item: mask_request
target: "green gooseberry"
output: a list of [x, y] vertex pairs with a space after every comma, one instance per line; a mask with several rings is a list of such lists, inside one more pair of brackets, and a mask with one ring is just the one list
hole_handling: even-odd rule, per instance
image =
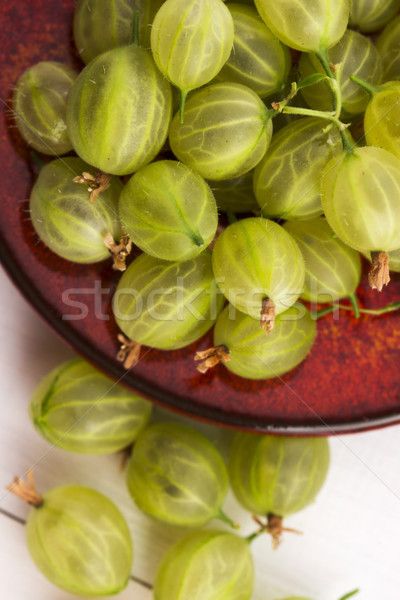
[[198, 256], [185, 262], [169, 262], [144, 254], [134, 260], [120, 279], [113, 301], [113, 311], [118, 325], [125, 335], [136, 343], [164, 350], [171, 350], [184, 347], [197, 340], [212, 327], [224, 303], [223, 295], [219, 294], [213, 275], [210, 250], [206, 250]]
[[334, 234], [326, 219], [321, 217], [307, 221], [285, 222], [284, 227], [295, 239], [303, 255], [305, 266], [305, 275], [304, 290], [300, 297], [308, 301], [322, 303], [331, 303], [348, 296], [353, 296], [361, 278], [361, 262], [359, 253], [345, 244], [338, 238]]
[[139, 13], [139, 41], [143, 47], [150, 48], [150, 37], [151, 25], [155, 15], [164, 0], [106, 0], [78, 0], [74, 11], [73, 30], [75, 45], [82, 60], [86, 64], [100, 54], [115, 47], [128, 44], [131, 40], [134, 23], [134, 14]]
[[[205, 372], [218, 361], [214, 360], [214, 356], [220, 359], [228, 370], [244, 378], [257, 380], [278, 377], [291, 370], [304, 360], [310, 351], [316, 337], [316, 322], [312, 319], [309, 311], [302, 304], [300, 308], [293, 307], [276, 317], [274, 328], [267, 336], [254, 318], [237, 311], [235, 317], [231, 315], [232, 306], [227, 306], [219, 316], [214, 329], [214, 350], [196, 354], [196, 360], [206, 359], [197, 369], [201, 372]], [[211, 355], [212, 363], [208, 362], [206, 357]]]
[[322, 203], [328, 223], [343, 242], [361, 253], [372, 252], [373, 266], [369, 279], [371, 287], [381, 290], [383, 286], [389, 282], [387, 252], [400, 248], [400, 229], [398, 225], [400, 221], [400, 159], [384, 149], [367, 146], [345, 151], [332, 159], [323, 170], [321, 178], [321, 193]]
[[169, 160], [163, 160], [149, 164], [135, 173], [124, 188], [119, 200], [119, 213], [124, 229], [134, 243], [146, 253], [161, 259], [175, 261], [185, 261], [198, 255], [211, 243], [217, 229], [218, 217], [216, 202], [208, 185], [200, 175], [182, 163]]
[[395, 272], [400, 272], [400, 249], [396, 250], [388, 253], [389, 259], [389, 269]]
[[168, 80], [181, 90], [181, 101], [180, 120], [183, 121], [184, 104], [188, 92], [204, 85], [211, 81], [220, 70], [229, 57], [233, 43], [234, 27], [230, 12], [221, 0], [184, 0], [166, 0], [155, 16], [151, 30], [151, 47], [154, 59], [158, 67]]
[[[282, 313], [295, 303], [303, 289], [304, 279], [304, 262], [300, 250], [292, 237], [278, 223], [262, 218], [246, 218], [229, 225], [218, 238], [213, 249], [213, 269], [220, 289], [230, 303], [239, 310], [264, 323], [263, 318], [269, 300], [275, 316]], [[267, 321], [267, 331], [273, 327], [273, 315], [270, 325]]]
[[236, 3], [228, 3], [228, 8], [232, 16], [234, 25], [234, 41], [232, 50], [229, 58], [217, 76], [216, 81], [231, 81], [243, 84], [254, 90], [261, 98], [265, 98], [283, 89], [288, 77], [291, 65], [291, 57], [289, 49], [279, 41], [263, 22], [254, 7]]
[[371, 88], [372, 96], [366, 109], [364, 117], [364, 124], [365, 138], [368, 145], [382, 148], [392, 153], [400, 159], [400, 80], [386, 83], [378, 88]]
[[211, 188], [215, 198], [218, 208], [225, 212], [231, 211], [234, 213], [250, 212], [259, 208], [253, 190], [253, 169], [243, 175], [235, 178], [224, 180], [210, 182]]
[[7, 489], [35, 507], [30, 511], [26, 524], [26, 536], [29, 552], [37, 567], [46, 578], [58, 587], [78, 596], [89, 597], [107, 596], [118, 593], [126, 587], [129, 581], [133, 555], [132, 541], [126, 521], [116, 506], [107, 497], [91, 488], [75, 485], [57, 487], [42, 495], [37, 492], [34, 484], [32, 472], [28, 472], [29, 485], [17, 477]]
[[18, 129], [25, 141], [34, 149], [47, 155], [55, 155], [64, 154], [72, 150], [72, 145], [68, 137], [66, 121], [66, 106], [68, 94], [77, 76], [76, 72], [66, 65], [53, 61], [43, 61], [27, 69], [19, 79], [15, 87], [12, 101], [14, 115]]
[[155, 600], [234, 600], [250, 600], [254, 583], [254, 570], [253, 561], [248, 542], [239, 536], [221, 531], [198, 531], [181, 539], [168, 550], [160, 563], [156, 573], [153, 592]]
[[178, 159], [195, 170], [206, 179], [213, 180], [231, 179], [250, 171], [262, 158], [267, 150], [272, 133], [272, 123], [266, 107], [258, 95], [247, 87], [240, 84], [227, 82], [215, 84], [204, 88], [190, 96], [185, 106], [185, 121], [181, 124], [178, 113], [172, 121], [169, 136], [171, 149]]
[[324, 438], [297, 438], [291, 437], [237, 433], [233, 439], [230, 451], [229, 466], [230, 483], [237, 500], [247, 510], [256, 515], [268, 516], [271, 523], [273, 516], [284, 518], [303, 509], [314, 501], [324, 482], [328, 472], [330, 457], [328, 440]]
[[232, 522], [224, 513], [221, 507], [228, 490], [228, 473], [222, 457], [219, 452], [207, 438], [190, 427], [174, 423], [160, 423], [147, 428], [139, 437], [134, 446], [127, 472], [127, 483], [129, 491], [136, 505], [145, 513], [160, 522], [182, 527], [201, 527], [215, 517], [234, 526]]
[[149, 52], [135, 44], [130, 44], [112, 49], [96, 57], [81, 72], [72, 87], [67, 101], [67, 119], [68, 133], [75, 150], [82, 159], [104, 172], [119, 175], [131, 174], [151, 161], [161, 149], [166, 139], [171, 116], [172, 96], [170, 85], [159, 72]]
[[69, 451], [90, 454], [105, 454], [119, 451], [131, 444], [148, 423], [152, 408], [151, 403], [114, 382], [80, 358], [62, 364], [47, 374], [34, 391], [30, 403], [30, 416], [37, 431], [52, 444]]
[[379, 30], [389, 22], [396, 14], [399, 10], [400, 6], [399, 0], [351, 0], [349, 25], [356, 28], [365, 33], [371, 33]]
[[104, 238], [108, 232], [117, 240], [120, 236], [120, 227], [118, 215], [118, 200], [122, 187], [120, 180], [111, 177], [109, 187], [101, 192], [95, 201], [91, 202], [87, 186], [76, 183], [73, 179], [92, 169], [78, 157], [67, 157], [50, 162], [42, 168], [32, 190], [30, 198], [30, 207], [32, 223], [41, 240], [54, 252], [65, 259], [79, 263], [95, 263], [109, 258], [110, 254], [104, 242]]
[[[340, 41], [334, 46], [328, 50], [327, 55], [329, 62], [338, 66], [336, 75], [340, 88], [342, 100], [342, 110], [341, 115], [342, 119], [350, 119], [363, 113], [367, 106], [369, 97], [367, 93], [349, 78], [352, 74], [374, 85], [379, 85], [382, 79], [383, 67], [379, 53], [369, 38], [355, 31], [347, 30]], [[311, 86], [305, 87], [301, 90], [302, 95], [311, 108], [322, 111], [329, 111], [333, 109], [331, 89], [325, 79]], [[316, 56], [311, 54], [302, 54], [299, 63], [299, 69], [302, 79], [317, 72], [324, 73], [324, 69]]]
[[349, 15], [349, 0], [315, 0], [312, 4], [312, 8], [305, 3], [297, 0], [255, 0], [256, 7], [260, 15], [266, 24], [271, 30], [283, 43], [292, 48], [306, 52], [320, 53], [332, 46], [342, 38], [347, 26]]
[[400, 14], [387, 25], [376, 41], [376, 47], [381, 55], [383, 66], [383, 81], [385, 82], [400, 79]]
[[254, 170], [254, 193], [265, 217], [276, 218], [284, 218], [289, 220], [304, 219], [310, 219], [322, 214], [322, 209], [320, 195], [320, 176], [321, 170], [333, 156], [342, 151], [341, 139], [337, 128], [333, 128], [328, 132], [323, 131], [326, 125], [321, 119], [310, 117], [305, 117], [301, 119], [291, 122], [274, 135], [267, 153]]

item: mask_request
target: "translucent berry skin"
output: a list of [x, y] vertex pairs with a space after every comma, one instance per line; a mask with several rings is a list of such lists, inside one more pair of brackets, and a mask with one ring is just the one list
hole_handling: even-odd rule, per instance
[[26, 528], [28, 548], [36, 565], [46, 578], [59, 587], [73, 594], [86, 597], [96, 597], [116, 594], [126, 587], [129, 580], [133, 554], [132, 542], [127, 524], [117, 507], [106, 497], [93, 489], [81, 486], [64, 486], [55, 488], [43, 495], [43, 504], [29, 513]]
[[200, 254], [210, 243], [214, 237], [217, 228], [218, 216], [216, 203], [209, 186], [200, 175], [185, 165], [175, 161], [165, 160], [152, 163], [144, 167], [134, 174], [125, 187], [119, 200], [119, 213], [126, 232], [135, 244], [148, 254], [165, 260], [180, 261], [188, 260]]
[[350, 153], [344, 152], [331, 160], [322, 172], [321, 183], [322, 204], [329, 224], [342, 241], [360, 252], [397, 250], [400, 246], [400, 229], [398, 225], [400, 221], [400, 159], [383, 149], [368, 146], [361, 148], [356, 148]]
[[155, 62], [160, 70], [172, 83], [185, 92], [195, 89], [206, 84], [214, 78], [228, 58], [232, 49], [233, 39], [233, 22], [230, 12], [221, 0], [166, 0], [155, 16], [151, 30], [151, 47]]
[[329, 466], [330, 457], [328, 441], [324, 438], [294, 438], [238, 433], [233, 439], [230, 451], [229, 468], [230, 481], [234, 494], [241, 505], [253, 514], [264, 515], [270, 513], [283, 517], [298, 512], [313, 502], [325, 481]]
[[234, 22], [234, 42], [232, 51], [227, 61], [217, 76], [217, 81], [231, 81], [243, 84], [254, 90], [262, 99], [281, 90], [285, 86], [291, 65], [291, 57], [289, 49], [278, 40], [262, 21], [255, 8], [237, 3], [229, 3], [228, 6]]
[[376, 41], [376, 46], [381, 56], [383, 64], [383, 81], [385, 82], [400, 79], [400, 14], [387, 25]]
[[113, 302], [113, 311], [118, 325], [128, 338], [141, 344], [164, 350], [172, 350], [186, 346], [197, 340], [212, 327], [224, 303], [223, 295], [219, 293], [214, 279], [211, 262], [211, 252], [206, 250], [198, 256], [185, 262], [168, 262], [143, 254], [134, 260], [123, 275], [117, 287]]
[[67, 118], [68, 132], [75, 151], [84, 160], [104, 172], [118, 175], [131, 174], [151, 161], [158, 153], [166, 140], [172, 109], [172, 95], [170, 86], [157, 69], [149, 53], [138, 46], [132, 44], [112, 49], [98, 56], [85, 67], [76, 80], [69, 95], [67, 105]]
[[93, 58], [106, 51], [116, 47], [128, 44], [131, 40], [135, 12], [139, 12], [139, 44], [145, 48], [150, 48], [150, 35], [152, 22], [157, 11], [162, 4], [164, 0], [106, 0], [78, 0], [74, 11], [73, 32], [76, 47], [81, 58], [85, 64], [89, 63]]
[[254, 583], [254, 571], [253, 562], [249, 546], [245, 539], [235, 535], [221, 531], [199, 531], [185, 537], [172, 546], [165, 554], [158, 568], [154, 584], [154, 600], [233, 600], [250, 600]]
[[26, 70], [19, 79], [14, 90], [12, 103], [17, 127], [25, 141], [34, 149], [47, 155], [64, 154], [72, 150], [72, 144], [68, 137], [66, 121], [66, 106], [68, 94], [77, 76], [76, 72], [66, 65], [58, 62], [46, 61], [40, 62]]
[[256, 7], [265, 23], [271, 30], [284, 44], [295, 49], [306, 52], [319, 52], [335, 44], [343, 35], [347, 26], [349, 15], [349, 0], [315, 0], [311, 3], [306, 3], [299, 0], [255, 0]]
[[152, 406], [150, 402], [118, 385], [80, 358], [64, 363], [50, 372], [40, 383], [35, 390], [30, 402], [30, 416], [37, 431], [52, 444], [69, 451], [87, 454], [103, 454], [116, 452], [130, 445], [136, 438], [146, 425], [150, 417]]
[[359, 284], [361, 273], [361, 262], [359, 253], [343, 243], [338, 239], [325, 219], [320, 217], [309, 221], [285, 222], [284, 227], [295, 239], [303, 255], [305, 266], [305, 275], [304, 290], [300, 297], [308, 301], [322, 303], [326, 302], [330, 303], [354, 293]]
[[[369, 94], [349, 78], [351, 75], [355, 75], [373, 85], [379, 85], [382, 79], [383, 67], [380, 55], [369, 38], [355, 31], [347, 30], [342, 39], [327, 52], [329, 61], [334, 65], [341, 64], [337, 72], [337, 76], [342, 96], [342, 110], [341, 115], [342, 119], [351, 119], [365, 111], [369, 100]], [[328, 111], [332, 110], [332, 93], [326, 81], [322, 81], [314, 85], [302, 89], [301, 93], [308, 104], [314, 109]], [[299, 63], [299, 68], [302, 79], [316, 72], [324, 73], [322, 65], [313, 54], [302, 54]]]
[[377, 31], [389, 22], [396, 14], [399, 10], [400, 6], [399, 0], [352, 0], [351, 4], [350, 13], [349, 26], [358, 27], [361, 32], [368, 33]]
[[400, 272], [400, 248], [397, 250], [393, 251], [389, 253], [389, 269], [395, 272]]
[[385, 84], [378, 88], [371, 98], [364, 115], [364, 122], [365, 138], [368, 145], [382, 148], [392, 153], [400, 159], [400, 82], [393, 81]]
[[249, 212], [258, 209], [258, 204], [253, 191], [253, 170], [241, 176], [231, 179], [209, 182], [219, 209], [225, 212], [229, 210], [235, 213]]
[[122, 187], [121, 181], [112, 177], [109, 187], [100, 193], [95, 202], [91, 202], [87, 186], [73, 182], [73, 178], [93, 169], [79, 158], [73, 157], [66, 157], [50, 162], [41, 169], [39, 176], [32, 189], [30, 200], [30, 207], [32, 223], [41, 240], [54, 252], [65, 259], [79, 263], [95, 263], [109, 258], [110, 254], [104, 243], [105, 234], [110, 233], [117, 240], [120, 236], [120, 227], [118, 215], [118, 200]]
[[222, 457], [219, 452], [207, 438], [190, 427], [173, 423], [161, 423], [150, 427], [140, 435], [135, 444], [127, 472], [127, 485], [132, 498], [141, 510], [158, 521], [180, 527], [200, 527], [218, 515], [228, 490], [228, 473]]
[[254, 168], [264, 155], [268, 147], [272, 132], [272, 123], [267, 116], [267, 109], [257, 94], [245, 86], [234, 83], [221, 83], [206, 87], [190, 96], [186, 103], [184, 123], [180, 123], [179, 114], [175, 115], [170, 128], [169, 139], [171, 148], [178, 159], [200, 173], [205, 179], [220, 180], [238, 177]]
[[322, 214], [322, 209], [320, 195], [320, 176], [321, 170], [331, 158], [342, 150], [342, 145], [338, 129], [334, 128], [326, 134], [323, 130], [327, 125], [320, 119], [311, 117], [304, 117], [287, 125], [274, 135], [267, 153], [254, 170], [254, 192], [263, 215], [272, 218], [284, 218], [288, 220], [305, 219], [310, 219]]
[[227, 306], [219, 316], [214, 329], [214, 345], [225, 345], [229, 350], [229, 361], [223, 362], [224, 366], [230, 371], [244, 378], [257, 380], [277, 377], [291, 370], [304, 360], [310, 351], [316, 337], [316, 323], [306, 308], [302, 307], [301, 313], [297, 308], [291, 308], [276, 317], [274, 327], [267, 335], [260, 327], [259, 322], [247, 315], [238, 311], [230, 318], [231, 306]]
[[215, 276], [222, 292], [232, 305], [259, 321], [264, 298], [270, 298], [275, 305], [276, 314], [280, 314], [294, 304], [303, 289], [304, 279], [304, 261], [296, 242], [281, 226], [269, 220], [261, 218], [248, 218], [236, 222], [226, 228], [218, 238], [213, 249], [213, 267]]

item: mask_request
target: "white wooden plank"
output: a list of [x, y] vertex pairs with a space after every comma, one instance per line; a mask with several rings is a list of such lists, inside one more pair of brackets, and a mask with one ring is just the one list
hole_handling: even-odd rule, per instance
[[[320, 600], [337, 600], [341, 594], [357, 586], [363, 588], [358, 600], [398, 600], [398, 558], [400, 554], [400, 480], [398, 476], [400, 463], [399, 426], [384, 430], [338, 438], [331, 440], [332, 464], [327, 482], [314, 505], [288, 519], [288, 525], [304, 531], [302, 536], [286, 535], [283, 545], [273, 553], [269, 539], [261, 537], [253, 545], [256, 568], [256, 585], [252, 600], [273, 600], [291, 595], [301, 595]], [[73, 355], [46, 327], [9, 283], [4, 274], [0, 274], [0, 322], [3, 342], [0, 351], [0, 365], [2, 414], [0, 422], [0, 484], [1, 490], [16, 475], [22, 474], [34, 463], [38, 487], [43, 491], [57, 485], [79, 483], [92, 486], [111, 497], [124, 513], [130, 525], [135, 547], [134, 576], [152, 583], [158, 563], [166, 549], [184, 533], [155, 523], [139, 512], [131, 501], [126, 489], [118, 455], [101, 457], [76, 455], [51, 447], [34, 431], [27, 414], [28, 399], [42, 376], [61, 361]], [[18, 593], [12, 595], [13, 600], [45, 600], [51, 596], [41, 592], [41, 576], [30, 574], [32, 566], [25, 550], [22, 532], [16, 539], [21, 547], [14, 547], [15, 573], [18, 568]], [[230, 493], [224, 509], [243, 525], [242, 529], [245, 534], [255, 529], [250, 517], [240, 508]], [[0, 507], [24, 518], [29, 509], [16, 498], [0, 491]], [[197, 428], [206, 432], [217, 444], [226, 449], [230, 432], [199, 423], [191, 422]], [[8, 538], [17, 527], [21, 533], [22, 527], [13, 522], [8, 529], [9, 519], [3, 516], [0, 555], [0, 559], [12, 560], [7, 554]], [[158, 411], [157, 419], [176, 418], [173, 414]], [[52, 600], [63, 600], [65, 596], [55, 595], [53, 586]], [[37, 596], [32, 596], [31, 589], [37, 589]], [[220, 526], [214, 521], [209, 527]]]

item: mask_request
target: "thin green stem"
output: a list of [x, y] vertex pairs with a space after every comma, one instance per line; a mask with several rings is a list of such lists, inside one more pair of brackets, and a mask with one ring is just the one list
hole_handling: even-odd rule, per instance
[[[380, 309], [367, 309], [359, 308], [359, 313], [375, 316], [378, 316], [392, 312], [400, 309], [400, 301], [398, 302], [393, 302]], [[315, 319], [317, 320], [323, 316], [332, 312], [336, 309], [341, 309], [349, 311], [353, 311], [355, 310], [354, 306], [349, 306], [337, 303], [336, 303], [328, 307], [315, 311], [312, 313]]]
[[327, 112], [310, 109], [297, 107], [285, 106], [280, 111], [286, 114], [293, 114], [307, 116], [311, 116], [321, 118], [329, 121], [333, 123], [338, 127], [340, 131], [344, 131], [348, 126], [340, 121], [335, 115], [330, 112]]
[[180, 123], [182, 124], [184, 121], [184, 110], [186, 99], [188, 94], [188, 90], [180, 90]]
[[232, 520], [224, 511], [220, 508], [218, 512], [214, 517], [218, 519], [235, 529], [240, 529], [240, 525]]
[[348, 297], [353, 307], [354, 313], [356, 318], [358, 319], [360, 316], [360, 309], [358, 299], [356, 294], [354, 293], [353, 293], [348, 296]]
[[341, 96], [341, 91], [337, 81], [335, 73], [332, 68], [329, 60], [327, 54], [327, 50], [323, 49], [318, 53], [316, 55], [328, 77], [328, 82], [330, 86], [331, 90], [333, 105], [333, 111], [338, 119], [339, 118], [341, 110], [342, 101]]
[[250, 545], [262, 532], [263, 534], [263, 529], [262, 528], [245, 537], [244, 540], [247, 541]]
[[372, 96], [376, 93], [381, 89], [377, 86], [375, 86], [364, 80], [354, 75], [350, 75], [350, 79], [366, 91]]
[[358, 593], [360, 590], [358, 589], [356, 589], [346, 594], [339, 599], [340, 600], [346, 600], [351, 597]]
[[40, 169], [42, 169], [46, 164], [39, 156], [34, 150], [30, 150], [29, 154], [34, 164]]
[[232, 224], [238, 221], [238, 220], [235, 214], [231, 209], [227, 209], [226, 212], [229, 224]]
[[139, 46], [139, 21], [140, 15], [139, 11], [134, 11], [133, 22], [132, 32], [131, 36], [130, 43], [134, 45]]

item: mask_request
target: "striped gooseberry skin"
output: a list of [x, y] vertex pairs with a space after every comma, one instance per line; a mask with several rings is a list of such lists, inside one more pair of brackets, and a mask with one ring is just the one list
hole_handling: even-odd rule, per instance
[[70, 261], [80, 263], [95, 263], [109, 258], [110, 254], [104, 242], [104, 238], [108, 232], [117, 240], [120, 236], [120, 225], [118, 215], [118, 200], [123, 184], [116, 178], [111, 179], [109, 187], [100, 193], [95, 202], [90, 202], [90, 195], [86, 186], [73, 182], [73, 178], [92, 169], [78, 157], [66, 157], [50, 162], [42, 168], [32, 190], [30, 198], [30, 207], [32, 223], [41, 240], [56, 254]]
[[255, 5], [263, 20], [271, 30], [284, 44], [295, 49], [306, 52], [320, 52], [333, 45], [343, 36], [347, 26], [349, 14], [349, 0], [316, 0], [305, 2], [301, 0], [255, 0]]
[[229, 57], [233, 42], [233, 22], [230, 12], [221, 0], [166, 0], [155, 16], [151, 30], [151, 47], [154, 59], [159, 69], [167, 78], [171, 82], [185, 93], [204, 85], [211, 81], [220, 70]]
[[68, 94], [77, 76], [76, 72], [66, 65], [53, 61], [43, 61], [27, 69], [20, 77], [15, 87], [12, 101], [16, 125], [24, 140], [34, 149], [47, 155], [64, 154], [72, 150], [72, 144], [68, 137], [66, 121], [66, 107]]
[[150, 48], [150, 38], [151, 24], [156, 13], [162, 4], [164, 0], [106, 0], [78, 0], [74, 11], [73, 32], [75, 44], [79, 54], [84, 63], [88, 64], [93, 58], [106, 51], [116, 47], [128, 44], [132, 35], [135, 12], [139, 14], [139, 44], [145, 48]]
[[389, 252], [389, 269], [395, 272], [400, 272], [400, 248], [397, 250], [395, 250], [391, 252]]
[[305, 117], [288, 124], [274, 135], [267, 153], [254, 170], [254, 192], [263, 215], [272, 218], [284, 218], [289, 220], [304, 219], [310, 219], [322, 214], [322, 209], [320, 195], [320, 176], [321, 170], [333, 156], [342, 151], [341, 139], [337, 128], [332, 128], [327, 134], [323, 131], [326, 125], [321, 119], [310, 117]]
[[324, 438], [302, 438], [236, 433], [231, 446], [228, 466], [231, 486], [237, 499], [242, 506], [253, 514], [264, 515], [270, 513], [283, 517], [298, 512], [314, 501], [325, 480], [329, 467], [330, 455], [328, 441]]
[[37, 431], [52, 444], [69, 451], [87, 454], [105, 454], [119, 451], [131, 444], [146, 425], [150, 417], [152, 406], [150, 402], [118, 385], [80, 358], [64, 363], [53, 370], [42, 380], [33, 393], [30, 403], [30, 416]]
[[389, 22], [396, 14], [399, 10], [400, 6], [399, 0], [352, 0], [351, 2], [349, 24], [350, 26], [357, 27], [364, 33], [370, 33], [379, 30]]
[[185, 262], [168, 262], [143, 254], [134, 260], [123, 275], [117, 287], [113, 302], [113, 311], [118, 325], [128, 338], [138, 343], [163, 350], [171, 350], [184, 347], [197, 340], [212, 327], [224, 303], [223, 295], [218, 293], [212, 270], [210, 250], [206, 250], [198, 256]]
[[309, 311], [304, 307], [298, 308], [291, 308], [276, 317], [274, 327], [267, 335], [260, 327], [259, 322], [249, 316], [237, 311], [235, 316], [230, 317], [232, 306], [227, 306], [219, 316], [214, 329], [214, 345], [225, 345], [229, 350], [229, 360], [223, 363], [228, 370], [244, 378], [257, 380], [277, 377], [293, 369], [304, 360], [310, 351], [314, 342], [316, 334], [316, 322], [312, 319]]
[[385, 82], [400, 79], [400, 14], [387, 25], [376, 41], [376, 47], [381, 55], [383, 66], [383, 81]]
[[346, 245], [339, 239], [334, 234], [326, 219], [320, 217], [309, 221], [285, 222], [284, 227], [295, 239], [303, 255], [305, 266], [305, 275], [304, 290], [300, 297], [308, 301], [322, 303], [331, 303], [354, 293], [359, 284], [361, 275], [361, 261], [359, 253]]
[[216, 202], [206, 181], [197, 173], [182, 163], [169, 160], [152, 162], [135, 173], [124, 188], [119, 200], [119, 213], [126, 232], [134, 243], [146, 253], [161, 259], [175, 261], [185, 261], [197, 256], [211, 243], [217, 229], [218, 217]]
[[364, 119], [364, 124], [365, 138], [368, 145], [382, 148], [392, 153], [400, 159], [400, 81], [393, 81], [380, 86], [372, 96], [365, 112]]
[[143, 432], [135, 443], [127, 471], [127, 483], [130, 494], [138, 507], [144, 512], [156, 520], [167, 524], [182, 527], [201, 527], [214, 518], [218, 517], [228, 489], [228, 473], [223, 459], [219, 452], [207, 438], [190, 427], [174, 423], [159, 423], [150, 427]]
[[154, 584], [154, 600], [233, 600], [250, 600], [254, 583], [254, 567], [249, 545], [245, 539], [233, 534], [220, 531], [196, 531], [175, 543], [165, 554], [158, 567]]
[[178, 159], [195, 170], [207, 180], [221, 180], [237, 177], [251, 170], [262, 158], [267, 150], [272, 133], [272, 123], [267, 114], [267, 109], [257, 94], [245, 86], [231, 82], [212, 85], [194, 93], [186, 102], [184, 123], [180, 123], [179, 114], [175, 115], [170, 128], [169, 138], [171, 149]]
[[228, 3], [228, 7], [232, 16], [234, 25], [234, 41], [232, 51], [227, 61], [217, 76], [217, 81], [231, 81], [243, 84], [254, 90], [262, 99], [270, 95], [280, 91], [285, 86], [291, 65], [291, 57], [289, 49], [279, 41], [263, 22], [254, 7], [236, 3]]
[[120, 511], [107, 497], [92, 489], [78, 485], [57, 487], [43, 494], [43, 505], [31, 510], [27, 519], [26, 530], [28, 548], [32, 557], [38, 568], [46, 578], [59, 587], [73, 594], [88, 597], [106, 596], [120, 592], [128, 584], [133, 556], [132, 543], [128, 527]]
[[[331, 63], [341, 65], [337, 71], [337, 77], [342, 97], [342, 107], [341, 118], [349, 119], [360, 114], [366, 109], [369, 99], [369, 94], [349, 78], [351, 75], [355, 75], [373, 85], [377, 85], [381, 83], [383, 71], [382, 61], [378, 52], [369, 38], [355, 31], [347, 30], [342, 39], [334, 46], [328, 50], [328, 58]], [[305, 88], [300, 91], [310, 107], [319, 110], [328, 111], [332, 110], [332, 94], [326, 81], [322, 81], [314, 85]], [[313, 54], [302, 54], [299, 63], [299, 68], [302, 78], [317, 72], [324, 72], [321, 64]]]
[[324, 212], [329, 224], [342, 241], [359, 252], [397, 250], [400, 246], [400, 229], [398, 225], [400, 221], [400, 159], [383, 149], [368, 146], [361, 148], [356, 148], [350, 153], [345, 151], [330, 161], [322, 172], [321, 181], [321, 195]]
[[218, 238], [213, 249], [213, 268], [219, 287], [229, 302], [239, 310], [259, 320], [264, 299], [269, 297], [275, 305], [276, 314], [282, 313], [295, 303], [303, 289], [304, 279], [304, 262], [300, 250], [292, 237], [279, 225], [272, 221], [262, 218], [246, 218], [229, 225]]
[[170, 85], [158, 71], [149, 53], [138, 46], [132, 44], [112, 49], [98, 56], [83, 69], [71, 89], [67, 104], [67, 122], [70, 139], [77, 154], [88, 163], [107, 173], [122, 175], [132, 173], [151, 161], [158, 153], [166, 140], [172, 109], [172, 95]]
[[215, 198], [218, 208], [225, 212], [229, 210], [235, 213], [249, 212], [258, 208], [258, 204], [253, 191], [253, 170], [241, 176], [230, 179], [210, 182], [211, 188]]

